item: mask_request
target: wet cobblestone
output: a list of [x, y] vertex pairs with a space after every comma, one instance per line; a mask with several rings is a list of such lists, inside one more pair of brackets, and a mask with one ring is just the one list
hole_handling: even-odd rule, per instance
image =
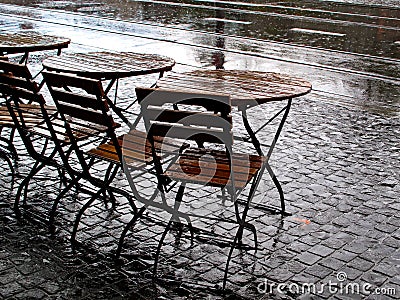
[[[79, 232], [79, 239], [86, 246], [77, 253], [71, 249], [68, 239], [73, 216], [80, 204], [71, 195], [62, 203], [57, 217], [59, 229], [54, 237], [49, 234], [45, 226], [29, 220], [16, 221], [11, 208], [13, 193], [6, 188], [10, 185], [6, 182], [2, 185], [0, 271], [0, 296], [5, 299], [103, 299], [107, 298], [152, 299], [191, 299], [204, 298], [219, 299], [223, 296], [214, 288], [221, 282], [225, 261], [226, 249], [196, 241], [191, 245], [183, 239], [180, 244], [175, 244], [173, 231], [168, 238], [162, 252], [159, 271], [165, 276], [160, 285], [152, 285], [150, 278], [154, 250], [162, 227], [149, 217], [128, 236], [124, 248], [123, 265], [116, 264], [112, 258], [120, 231], [129, 218], [129, 208], [120, 202], [116, 212], [111, 213], [100, 200], [85, 214]], [[349, 183], [337, 185], [331, 176], [326, 182], [324, 176], [307, 176], [324, 168], [300, 168], [305, 176], [301, 181], [311, 183], [304, 188], [296, 183], [296, 178], [285, 181], [286, 186], [293, 182], [295, 195], [288, 198], [289, 207], [298, 213], [293, 217], [287, 217], [279, 226], [279, 217], [256, 213], [252, 216], [258, 225], [261, 250], [252, 260], [252, 252], [243, 253], [248, 263], [243, 261], [239, 252], [235, 254], [229, 271], [228, 282], [232, 290], [230, 297], [249, 299], [263, 299], [264, 295], [257, 292], [258, 285], [265, 279], [273, 283], [320, 284], [335, 276], [336, 272], [345, 272], [349, 282], [366, 282], [377, 287], [398, 287], [399, 268], [398, 261], [399, 238], [398, 231], [399, 219], [396, 215], [396, 200], [391, 193], [399, 187], [385, 186], [390, 195], [387, 199], [380, 191], [371, 189], [367, 192], [373, 197], [378, 193], [381, 200], [371, 198], [366, 194], [341, 194], [342, 188]], [[360, 189], [364, 182], [373, 181], [376, 173], [358, 175], [360, 180], [351, 189]], [[300, 100], [287, 127], [289, 132], [296, 116], [301, 116], [302, 105], [307, 102]], [[46, 208], [45, 199], [36, 189], [32, 194], [40, 196], [28, 201]], [[212, 224], [224, 234], [233, 234], [234, 230], [221, 224]], [[289, 144], [302, 147], [285, 137], [278, 147], [285, 147]], [[294, 177], [293, 162], [286, 164], [284, 157], [282, 161]], [[272, 292], [268, 297], [278, 299], [283, 296]], [[286, 297], [297, 298], [298, 295], [286, 291]], [[298, 222], [305, 217], [310, 220], [309, 224]], [[320, 297], [334, 299], [332, 295], [325, 293]], [[199, 203], [198, 209], [206, 209], [207, 205]], [[384, 203], [393, 204], [390, 212]], [[208, 286], [207, 291], [200, 288], [204, 283]], [[44, 216], [48, 209], [39, 209]], [[195, 190], [192, 197], [199, 196]], [[166, 278], [172, 278], [173, 285]], [[277, 156], [285, 153], [277, 151]]]

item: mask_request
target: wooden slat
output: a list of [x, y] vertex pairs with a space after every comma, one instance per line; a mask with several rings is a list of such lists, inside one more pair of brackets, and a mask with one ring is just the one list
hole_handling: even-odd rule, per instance
[[205, 142], [223, 144], [233, 144], [233, 138], [231, 134], [226, 134], [226, 132], [204, 128], [197, 128], [185, 126], [176, 126], [154, 123], [152, 123], [149, 131], [151, 135], [155, 135], [164, 137], [175, 138], [186, 140], [192, 140], [203, 143]]
[[[221, 151], [213, 151], [213, 152], [202, 149], [198, 151], [197, 149], [190, 149], [182, 155], [177, 162], [172, 165], [165, 173], [165, 175], [176, 180], [186, 181], [191, 182], [216, 186], [223, 186], [231, 184], [231, 168], [233, 169], [234, 175], [234, 180], [236, 188], [241, 189], [245, 186], [261, 167], [266, 158], [258, 156], [234, 153], [230, 164], [226, 153]], [[213, 157], [203, 156], [207, 154]], [[199, 155], [193, 155], [197, 153]]]
[[[125, 162], [131, 167], [140, 168], [144, 167], [152, 161], [152, 154], [148, 151], [144, 151], [144, 147], [137, 147], [127, 148], [126, 146], [121, 149], [124, 156]], [[117, 153], [116, 147], [111, 143], [106, 143], [108, 144], [103, 144], [94, 149], [87, 152], [90, 155], [103, 159], [109, 160], [119, 164], [121, 161]]]
[[[150, 152], [140, 151], [135, 151], [139, 149], [123, 147], [122, 150], [122, 154], [126, 157], [124, 158], [135, 159], [142, 161], [140, 162], [144, 162], [148, 163], [152, 161], [152, 156]], [[117, 156], [117, 154], [115, 146], [110, 144], [103, 144], [98, 147], [95, 150], [103, 152], [103, 153]]]
[[[146, 139], [147, 133], [133, 129], [128, 133], [117, 138], [126, 162], [130, 167], [141, 168], [152, 162], [153, 158], [150, 142]], [[111, 141], [106, 144], [100, 144], [97, 148], [89, 150], [88, 154], [101, 158], [103, 158], [114, 161], [116, 163], [120, 163], [115, 146]], [[160, 137], [155, 137], [155, 145], [157, 153], [161, 158], [173, 153], [177, 153], [182, 145], [173, 143], [176, 142], [170, 139], [164, 139]], [[182, 146], [186, 148], [187, 144]]]
[[12, 95], [18, 99], [23, 100], [30, 102], [42, 103], [43, 105], [45, 102], [45, 100], [42, 95], [28, 90], [10, 86], [5, 84], [0, 84], [0, 93], [3, 94], [8, 95]]
[[200, 170], [200, 164], [205, 164], [201, 168], [202, 169], [213, 171], [218, 171], [215, 176], [223, 178], [226, 176], [230, 177], [230, 171], [232, 167], [236, 175], [242, 176], [243, 174], [247, 176], [248, 175], [253, 175], [257, 172], [258, 168], [253, 168], [249, 166], [238, 166], [233, 163], [232, 165], [224, 163], [212, 161], [207, 159], [193, 160], [193, 158], [187, 157], [182, 155], [179, 159], [179, 163], [173, 166], [178, 166], [186, 173], [199, 174], [198, 170]]
[[[88, 154], [101, 159], [105, 159], [111, 161], [115, 163], [120, 163], [119, 157], [118, 156], [116, 152], [103, 151], [103, 150], [97, 148], [89, 151]], [[146, 160], [140, 158], [142, 157], [138, 156], [136, 157], [133, 155], [127, 155], [123, 157], [128, 166], [140, 169], [145, 167], [148, 163]]]
[[[88, 138], [96, 135], [107, 130], [107, 127], [103, 126], [93, 127], [79, 126], [71, 124], [72, 129], [72, 133], [74, 137], [77, 141], [84, 140]], [[53, 119], [51, 123], [52, 123], [52, 129], [56, 135], [58, 140], [64, 143], [69, 143], [70, 139], [67, 133], [66, 134], [65, 123], [60, 119]], [[30, 128], [32, 132], [36, 133], [48, 138], [52, 137], [50, 132], [47, 126], [43, 125], [44, 126], [38, 126]]]
[[136, 88], [135, 90], [137, 95], [138, 102], [143, 106], [153, 105], [154, 106], [161, 106], [165, 104], [182, 104], [194, 106], [200, 106], [210, 111], [221, 112], [226, 115], [230, 113], [231, 109], [229, 96], [208, 92], [199, 93], [194, 92], [188, 93], [184, 91], [165, 89]]
[[68, 105], [61, 103], [59, 103], [58, 108], [60, 113], [71, 116], [72, 117], [76, 119], [81, 119], [81, 120], [105, 126], [111, 121], [107, 120], [103, 114], [99, 112], [87, 109], [85, 109]]
[[103, 97], [103, 89], [101, 83], [97, 80], [77, 76], [69, 74], [64, 74], [44, 71], [42, 74], [45, 80], [48, 85], [60, 88], [67, 87], [66, 86], [79, 88], [84, 90], [88, 93], [99, 97]]
[[201, 151], [197, 151], [197, 149], [189, 148], [181, 156], [179, 162], [181, 164], [186, 164], [190, 165], [192, 163], [198, 165], [198, 162], [203, 162], [206, 164], [214, 165], [216, 164], [224, 170], [229, 170], [231, 165], [235, 168], [236, 172], [246, 173], [250, 171], [251, 175], [252, 174], [261, 167], [266, 158], [260, 156], [244, 154], [233, 153], [230, 160], [226, 152], [222, 151], [208, 151], [205, 149], [201, 149]]
[[[119, 138], [120, 143], [123, 142], [122, 146], [124, 147], [128, 146], [129, 148], [133, 147], [139, 151], [143, 151], [144, 150], [151, 154], [151, 143], [147, 138], [147, 134], [144, 132], [136, 130], [131, 130], [129, 133]], [[179, 141], [171, 139], [158, 136], [153, 137], [156, 150], [157, 151], [169, 152], [170, 153], [179, 151], [180, 147], [184, 149], [188, 147], [188, 145], [183, 143], [179, 143]]]
[[32, 80], [14, 76], [9, 74], [1, 74], [0, 72], [0, 84], [11, 85], [17, 87], [18, 87], [32, 91], [39, 92], [39, 89], [36, 83]]
[[0, 60], [0, 70], [4, 73], [12, 73], [14, 76], [21, 77], [28, 79], [32, 79], [32, 76], [29, 70], [26, 65], [24, 65], [7, 61], [3, 60]]
[[100, 110], [103, 109], [108, 110], [108, 107], [105, 101], [100, 101], [95, 97], [91, 95], [83, 95], [75, 93], [70, 92], [63, 89], [53, 88], [52, 93], [53, 98], [58, 101], [67, 103], [79, 106], [96, 110]]
[[[228, 157], [225, 151], [215, 150], [211, 149], [195, 148], [189, 148], [185, 150], [184, 155], [188, 156], [195, 160], [199, 159], [205, 155], [209, 155], [213, 157], [217, 162], [228, 163]], [[231, 160], [235, 162], [233, 163], [238, 166], [248, 166], [248, 162], [251, 162], [251, 167], [258, 168], [265, 162], [265, 157], [263, 156], [254, 155], [238, 153], [231, 153], [232, 157]]]
[[[205, 172], [201, 174], [197, 175], [190, 173], [180, 172], [182, 171], [175, 172], [175, 170], [168, 170], [164, 175], [175, 180], [201, 184], [204, 185], [222, 187], [231, 185], [231, 181], [230, 177], [224, 177], [212, 176], [215, 174], [212, 172]], [[252, 177], [247, 178], [242, 176], [241, 178], [235, 178], [235, 189], [241, 189], [245, 187], [247, 183]]]
[[[224, 173], [220, 170], [214, 173], [214, 170], [206, 169], [196, 169], [196, 171], [203, 173], [196, 173], [192, 169], [188, 167], [184, 167], [184, 172], [172, 170], [169, 170], [164, 174], [168, 177], [175, 180], [185, 181], [204, 185], [217, 186], [222, 187], [227, 185], [231, 185], [231, 177], [229, 176], [229, 172]], [[242, 174], [235, 174], [234, 180], [236, 189], [241, 189], [246, 186], [247, 182], [251, 179], [251, 175], [245, 176]]]
[[[18, 104], [18, 108], [14, 107], [14, 112], [20, 122], [21, 114], [26, 127], [36, 127], [40, 124], [45, 123], [43, 116], [41, 107], [39, 105], [31, 104]], [[14, 127], [16, 126], [9, 112], [7, 107], [3, 106], [0, 106], [0, 125], [6, 127]], [[45, 106], [47, 113], [50, 117], [56, 114], [55, 107]]]
[[144, 118], [146, 118], [160, 122], [179, 123], [187, 126], [192, 125], [203, 126], [215, 128], [223, 128], [227, 130], [231, 129], [232, 118], [228, 115], [225, 119], [220, 115], [207, 112], [198, 112], [178, 110], [173, 110], [149, 107], [143, 112]]

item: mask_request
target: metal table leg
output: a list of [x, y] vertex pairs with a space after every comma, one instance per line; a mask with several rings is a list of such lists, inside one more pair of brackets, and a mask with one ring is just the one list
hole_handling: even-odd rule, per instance
[[284, 124], [286, 120], [289, 113], [292, 102], [291, 97], [288, 101], [286, 106], [261, 126], [258, 130], [254, 132], [249, 123], [247, 117], [246, 108], [241, 109], [243, 123], [249, 135], [250, 139], [256, 150], [259, 155], [264, 155], [263, 153], [261, 144], [256, 135], [256, 134], [278, 116], [283, 113], [283, 115], [274, 137], [267, 153], [266, 158], [266, 168], [276, 187], [278, 191], [280, 197], [281, 207], [280, 214], [289, 214], [285, 212], [284, 194], [280, 183], [274, 173], [269, 163], [270, 158], [281, 133]]

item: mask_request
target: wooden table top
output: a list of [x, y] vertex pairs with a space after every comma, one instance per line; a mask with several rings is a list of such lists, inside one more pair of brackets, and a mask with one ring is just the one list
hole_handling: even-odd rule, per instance
[[49, 35], [44, 35], [37, 32], [31, 31], [23, 31], [25, 32], [10, 33], [0, 34], [0, 53], [7, 54], [24, 53], [29, 52], [67, 48], [70, 43], [70, 39], [62, 37], [58, 37]]
[[71, 73], [81, 76], [99, 79], [114, 79], [133, 76], [170, 71], [176, 62], [171, 58], [164, 56], [153, 54], [147, 54], [128, 52], [93, 52], [91, 53], [83, 53], [67, 54], [60, 56], [49, 57], [43, 61], [43, 65], [47, 70]]
[[295, 77], [278, 73], [267, 72], [232, 70], [202, 70], [186, 73], [171, 73], [158, 80], [156, 87], [191, 92], [198, 92], [225, 94], [230, 95], [233, 106], [253, 106], [272, 101], [276, 101], [288, 99], [304, 95], [310, 92], [312, 88], [311, 84], [305, 80]]

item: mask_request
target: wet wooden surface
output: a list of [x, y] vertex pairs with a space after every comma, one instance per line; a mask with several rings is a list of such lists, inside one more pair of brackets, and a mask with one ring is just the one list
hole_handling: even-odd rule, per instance
[[113, 79], [140, 75], [170, 71], [176, 62], [171, 58], [153, 54], [147, 54], [128, 52], [93, 52], [91, 53], [79, 53], [50, 57], [43, 61], [43, 65], [47, 70], [60, 71], [76, 74], [80, 76], [101, 79]]
[[30, 52], [46, 50], [53, 50], [58, 49], [67, 48], [70, 43], [70, 39], [67, 38], [48, 35], [44, 35], [37, 32], [31, 31], [25, 31], [27, 32], [10, 33], [4, 34], [0, 34], [0, 53], [9, 54]]
[[299, 78], [277, 73], [269, 72], [246, 71], [234, 70], [203, 70], [187, 73], [177, 73], [169, 74], [162, 78], [157, 83], [157, 87], [162, 88], [192, 92], [219, 93], [231, 96], [232, 105], [238, 106], [243, 105], [247, 105], [252, 106], [268, 102], [288, 99], [304, 95], [310, 92], [312, 87], [308, 81]]

